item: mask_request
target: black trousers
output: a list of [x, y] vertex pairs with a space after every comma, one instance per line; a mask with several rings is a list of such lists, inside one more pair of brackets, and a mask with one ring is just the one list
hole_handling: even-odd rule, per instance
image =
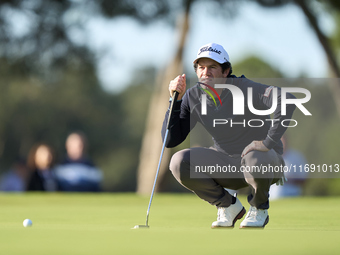
[[269, 190], [271, 185], [276, 182], [283, 174], [282, 170], [284, 165], [284, 161], [281, 156], [273, 150], [267, 152], [255, 151], [250, 152], [242, 158], [241, 155], [230, 155], [220, 152], [213, 148], [194, 147], [189, 149], [181, 150], [173, 155], [170, 164], [170, 170], [179, 183], [196, 194], [200, 198], [218, 207], [228, 207], [232, 201], [232, 195], [227, 192], [225, 188], [236, 190], [250, 185], [251, 193], [248, 197], [249, 204], [259, 209], [269, 209]]

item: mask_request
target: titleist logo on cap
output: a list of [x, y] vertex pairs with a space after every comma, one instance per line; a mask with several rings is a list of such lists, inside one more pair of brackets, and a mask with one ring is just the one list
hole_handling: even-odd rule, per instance
[[202, 52], [209, 51], [214, 52], [218, 54], [221, 54], [221, 51], [220, 51], [215, 48], [211, 48], [213, 47], [205, 46], [207, 47], [203, 47], [201, 48], [199, 53], [198, 54], [199, 56]]

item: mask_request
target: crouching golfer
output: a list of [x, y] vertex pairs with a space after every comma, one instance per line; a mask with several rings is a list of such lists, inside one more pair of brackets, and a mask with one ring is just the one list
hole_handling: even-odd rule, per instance
[[[229, 194], [225, 188], [236, 190], [250, 185], [251, 193], [248, 197], [250, 208], [245, 218], [240, 224], [240, 228], [263, 228], [269, 221], [268, 211], [269, 205], [268, 199], [270, 186], [275, 183], [283, 185], [285, 178], [282, 169], [284, 162], [281, 156], [283, 149], [280, 139], [287, 128], [292, 115], [295, 108], [294, 104], [287, 104], [285, 115], [281, 113], [281, 88], [260, 84], [245, 78], [233, 76], [228, 54], [222, 46], [214, 43], [210, 43], [201, 47], [198, 51], [197, 58], [192, 62], [199, 81], [194, 87], [186, 90], [186, 78], [184, 74], [178, 76], [170, 82], [169, 89], [171, 96], [176, 90], [179, 95], [174, 107], [174, 112], [170, 124], [166, 147], [170, 148], [178, 145], [183, 142], [189, 133], [199, 121], [212, 137], [214, 145], [208, 148], [197, 147], [181, 150], [173, 155], [170, 164], [170, 170], [179, 183], [196, 194], [200, 198], [217, 207], [218, 211], [217, 221], [212, 223], [212, 228], [225, 227], [234, 227], [235, 222], [243, 217], [246, 211], [238, 198]], [[166, 131], [169, 109], [165, 116], [162, 132], [163, 138]], [[212, 167], [216, 170], [224, 169], [224, 171], [206, 171]], [[293, 95], [287, 93], [286, 98], [294, 99]], [[274, 118], [270, 119], [270, 109], [274, 114]], [[232, 85], [226, 89], [226, 84]], [[267, 109], [268, 114], [264, 114]]]

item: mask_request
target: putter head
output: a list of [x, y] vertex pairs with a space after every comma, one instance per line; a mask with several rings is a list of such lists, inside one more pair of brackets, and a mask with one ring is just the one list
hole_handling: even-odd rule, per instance
[[137, 225], [132, 228], [133, 229], [145, 228], [149, 228], [149, 226], [148, 225]]

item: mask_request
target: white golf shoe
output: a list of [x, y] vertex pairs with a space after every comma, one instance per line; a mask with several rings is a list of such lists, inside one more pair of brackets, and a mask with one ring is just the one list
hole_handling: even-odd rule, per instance
[[236, 200], [235, 204], [232, 204], [228, 207], [218, 207], [218, 214], [217, 221], [213, 222], [211, 228], [233, 228], [235, 223], [237, 220], [242, 218], [246, 211], [242, 204], [241, 203], [237, 197]]
[[244, 220], [241, 222], [240, 227], [241, 228], [264, 228], [267, 223], [269, 222], [269, 218], [267, 209], [258, 209], [255, 207], [251, 206]]

